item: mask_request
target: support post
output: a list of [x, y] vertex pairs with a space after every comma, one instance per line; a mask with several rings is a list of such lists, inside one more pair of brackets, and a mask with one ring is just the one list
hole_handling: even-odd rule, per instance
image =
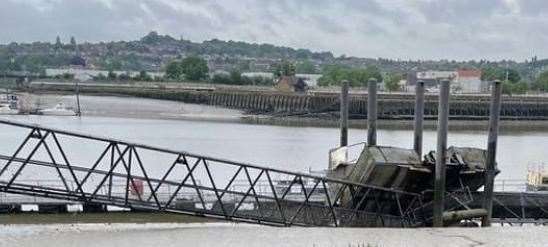
[[343, 80], [341, 86], [340, 109], [340, 145], [341, 147], [349, 145], [348, 144], [348, 126], [349, 108], [348, 110], [349, 104], [349, 82], [345, 80]]
[[367, 122], [367, 146], [376, 146], [377, 136], [377, 128], [376, 124], [377, 116], [377, 80], [374, 78], [370, 78], [368, 81], [368, 99]]
[[440, 87], [438, 117], [438, 127], [437, 140], [436, 161], [435, 172], [434, 193], [433, 216], [433, 227], [443, 227], [444, 197], [445, 192], [446, 174], [447, 141], [449, 107], [449, 94], [450, 84], [449, 80], [442, 80]]
[[76, 91], [77, 110], [76, 114], [77, 116], [81, 116], [80, 100], [79, 96], [80, 92], [79, 82], [77, 78], [75, 81]]
[[490, 108], [490, 112], [488, 141], [486, 167], [483, 206], [487, 213], [482, 219], [482, 226], [487, 227], [491, 225], [492, 210], [494, 181], [496, 165], [496, 154], [498, 134], [501, 103], [502, 83], [497, 80], [492, 83], [492, 95]]
[[424, 81], [421, 80], [417, 82], [415, 89], [416, 89], [415, 109], [414, 112], [414, 149], [418, 156], [418, 157], [422, 159], [423, 133], [424, 106]]

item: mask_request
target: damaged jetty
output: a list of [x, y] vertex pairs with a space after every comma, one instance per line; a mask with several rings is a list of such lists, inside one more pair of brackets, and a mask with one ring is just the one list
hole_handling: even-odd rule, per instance
[[[420, 81], [417, 86], [413, 148], [381, 146], [377, 144], [376, 121], [376, 80], [370, 80], [368, 99], [368, 130], [366, 142], [356, 145], [348, 145], [348, 82], [344, 83], [341, 98], [341, 146], [330, 151], [330, 161], [325, 176], [283, 170], [146, 145], [0, 119], [0, 125], [23, 139], [22, 143], [12, 142], [14, 147], [0, 151], [0, 191], [7, 193], [54, 199], [66, 203], [80, 203], [84, 212], [104, 212], [109, 205], [138, 211], [179, 213], [222, 220], [280, 226], [311, 226], [334, 227], [342, 226], [379, 227], [411, 227], [474, 224], [481, 219], [482, 226], [489, 226], [491, 222], [538, 223], [540, 219], [548, 224], [548, 194], [523, 192], [493, 192], [494, 177], [499, 173], [495, 162], [500, 106], [501, 82], [493, 82], [488, 141], [486, 149], [467, 147], [447, 147], [449, 81], [442, 81], [439, 100], [437, 150], [422, 153], [423, 132], [424, 86]], [[23, 169], [37, 178], [48, 172], [59, 179], [41, 183], [26, 179], [18, 179]], [[100, 155], [82, 159], [77, 154], [82, 144], [98, 148]], [[157, 172], [146, 172], [149, 167], [154, 167]], [[7, 210], [13, 210], [12, 205], [4, 205]]]
[[[395, 147], [379, 146], [376, 142], [376, 80], [369, 80], [368, 127], [367, 142], [360, 145], [346, 146], [347, 128], [348, 84], [343, 82], [341, 97], [341, 147], [331, 150], [327, 176], [331, 178], [408, 192], [422, 194], [421, 206], [413, 209], [413, 213], [421, 216], [428, 225], [438, 226], [459, 224], [466, 220], [483, 218], [484, 225], [489, 224], [490, 212], [490, 202], [492, 194], [494, 176], [499, 173], [494, 160], [498, 125], [498, 111], [500, 104], [500, 82], [493, 82], [493, 98], [491, 112], [489, 146], [487, 150], [468, 147], [447, 147], [447, 134], [449, 85], [449, 81], [442, 81], [440, 93], [440, 106], [438, 114], [438, 150], [429, 152], [422, 158], [422, 112], [424, 101], [424, 84], [419, 82], [416, 89], [417, 93], [415, 119], [415, 141], [413, 149]], [[401, 210], [401, 204], [408, 205], [412, 199], [403, 197], [396, 201], [392, 198], [378, 199], [385, 196], [381, 190], [373, 194], [363, 188], [363, 191], [348, 192], [343, 195], [339, 203], [344, 207], [360, 210], [371, 211], [378, 208], [382, 213], [393, 214]], [[485, 187], [482, 207], [473, 208], [468, 204], [473, 200], [471, 194]], [[357, 159], [351, 160], [351, 149], [362, 148]], [[334, 194], [340, 188], [330, 188]]]

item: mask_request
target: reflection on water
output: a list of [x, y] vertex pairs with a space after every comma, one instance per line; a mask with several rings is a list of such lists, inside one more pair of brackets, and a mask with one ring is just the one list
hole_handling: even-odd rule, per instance
[[[326, 169], [328, 161], [328, 150], [338, 144], [338, 130], [334, 128], [294, 127], [286, 127], [198, 121], [151, 120], [127, 118], [81, 117], [11, 116], [7, 119], [35, 123], [45, 126], [114, 138], [200, 154], [294, 171], [317, 170]], [[548, 147], [548, 133], [544, 132], [503, 133], [499, 138], [498, 161], [501, 172], [498, 179], [525, 179], [527, 166], [548, 161], [548, 155], [544, 154]], [[451, 132], [449, 136], [449, 145], [478, 147], [485, 148], [487, 139], [486, 134], [482, 132]], [[380, 130], [378, 134], [379, 145], [412, 147], [412, 131]], [[0, 153], [8, 155], [22, 138], [0, 125]], [[424, 150], [431, 150], [435, 149], [436, 134], [432, 131], [425, 131]], [[349, 135], [351, 143], [364, 141], [366, 135], [365, 130], [351, 129]], [[84, 157], [92, 148], [78, 145]]]

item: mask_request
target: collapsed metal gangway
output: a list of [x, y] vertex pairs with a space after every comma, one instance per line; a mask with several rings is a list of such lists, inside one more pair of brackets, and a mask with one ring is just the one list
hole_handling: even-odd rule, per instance
[[[493, 222], [502, 224], [515, 225], [531, 224], [540, 225], [548, 225], [548, 193], [544, 192], [518, 191], [507, 192], [495, 191], [493, 197]], [[472, 207], [479, 207], [483, 200], [483, 194], [480, 192], [476, 192], [472, 194], [472, 200], [467, 203]]]
[[[7, 136], [3, 141], [9, 148], [0, 149], [0, 191], [10, 193], [65, 200], [93, 204], [103, 204], [142, 210], [169, 212], [195, 215], [226, 220], [285, 226], [387, 226], [402, 227], [423, 225], [426, 218], [421, 212], [422, 198], [421, 194], [412, 193], [307, 174], [287, 171], [167, 149], [77, 133], [0, 119], [0, 132]], [[35, 179], [58, 179], [59, 183], [37, 185], [28, 181]], [[342, 207], [339, 202], [344, 196], [351, 197], [356, 204]], [[234, 181], [246, 181], [246, 186], [233, 186]], [[363, 208], [364, 202], [371, 206]]]

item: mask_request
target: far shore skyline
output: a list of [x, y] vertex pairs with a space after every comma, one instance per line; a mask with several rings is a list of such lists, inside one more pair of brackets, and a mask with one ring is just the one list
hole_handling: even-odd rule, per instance
[[[267, 44], [276, 46], [281, 47], [288, 47], [296, 50], [301, 49], [305, 49], [309, 50], [313, 52], [330, 52], [336, 57], [350, 57], [370, 59], [387, 59], [399, 61], [452, 61], [461, 62], [476, 61], [485, 60], [491, 62], [501, 62], [518, 63], [526, 61], [524, 60], [530, 61], [534, 56], [524, 59], [523, 61], [515, 59], [509, 58], [504, 58], [496, 60], [492, 60], [483, 58], [479, 59], [471, 59], [461, 60], [448, 58], [430, 59], [409, 59], [397, 58], [375, 57], [369, 57], [353, 56], [345, 54], [341, 54], [337, 55], [333, 51], [327, 50], [315, 50], [305, 47], [294, 47], [268, 43], [249, 42], [242, 40], [225, 40], [221, 38], [217, 37], [212, 39], [202, 40], [188, 40], [195, 43], [201, 43], [206, 41], [217, 40], [226, 41], [243, 42], [253, 44]], [[53, 44], [56, 42], [56, 38], [59, 37], [63, 44], [69, 44], [72, 37], [74, 37], [78, 45], [86, 43], [93, 44], [116, 42], [128, 42], [137, 41], [148, 34], [144, 32], [144, 34], [140, 36], [130, 40], [103, 40], [97, 41], [79, 40], [78, 37], [70, 35], [66, 36], [57, 36], [51, 40], [38, 40], [23, 42], [13, 41], [1, 43], [0, 44], [4, 46], [14, 43], [20, 44], [45, 43]], [[167, 35], [179, 41], [182, 38], [186, 40], [183, 36], [175, 37], [168, 34], [158, 33], [160, 35]], [[548, 57], [538, 57], [537, 55], [537, 59], [548, 59]], [[158, 31], [152, 30], [147, 33], [157, 32]]]
[[370, 58], [382, 58], [408, 60], [499, 60], [508, 59], [523, 61], [532, 57], [547, 58], [548, 52], [548, 1], [538, 0], [458, 0], [435, 1], [431, 0], [349, 0], [335, 1], [323, 0], [281, 1], [233, 0], [220, 1], [212, 0], [195, 1], [185, 0], [6, 0], [1, 3], [0, 14], [1, 32], [0, 43], [44, 41], [52, 42], [58, 34], [66, 41], [71, 35], [82, 41], [96, 42], [101, 41], [135, 40], [152, 30], [175, 37], [199, 42], [216, 38], [223, 40], [232, 40], [308, 49], [315, 51], [331, 51], [336, 57], [341, 55]]

